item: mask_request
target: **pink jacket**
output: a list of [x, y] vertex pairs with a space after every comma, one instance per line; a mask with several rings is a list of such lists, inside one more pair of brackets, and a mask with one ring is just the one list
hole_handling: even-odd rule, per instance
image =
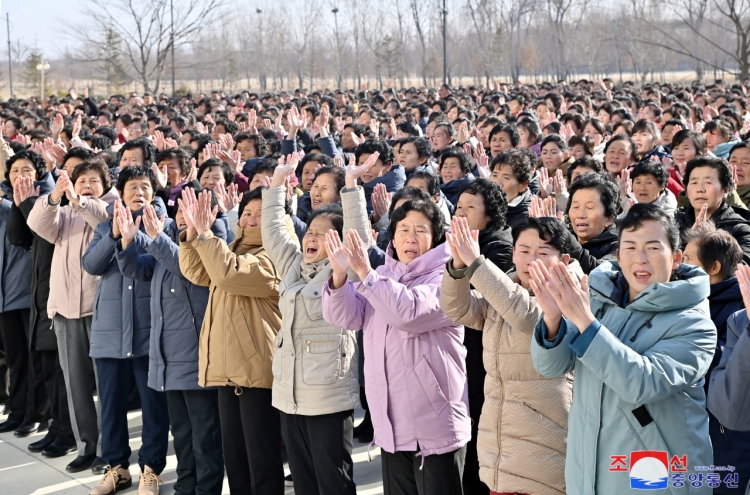
[[375, 443], [388, 452], [420, 450], [421, 455], [441, 454], [457, 450], [469, 441], [471, 434], [465, 361], [466, 351], [463, 345], [464, 327], [453, 323], [440, 308], [440, 288], [444, 264], [451, 257], [447, 244], [442, 244], [407, 265], [393, 259], [389, 251], [385, 264], [374, 271], [361, 283], [348, 282], [338, 290], [330, 289], [330, 282], [325, 285], [323, 296], [323, 317], [330, 324], [352, 330], [364, 329], [364, 339], [366, 390], [375, 432]]
[[55, 245], [50, 276], [50, 292], [47, 308], [49, 319], [58, 313], [71, 320], [93, 315], [93, 305], [99, 277], [91, 275], [82, 268], [82, 259], [94, 235], [95, 229], [98, 224], [108, 219], [107, 206], [119, 198], [117, 191], [113, 188], [100, 198], [81, 198], [80, 206], [51, 206], [46, 195], [37, 200], [27, 220], [29, 227], [41, 237]]

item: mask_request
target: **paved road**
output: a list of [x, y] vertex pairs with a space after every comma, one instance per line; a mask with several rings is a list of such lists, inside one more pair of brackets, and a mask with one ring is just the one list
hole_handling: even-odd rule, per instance
[[[38, 454], [32, 454], [27, 449], [28, 444], [41, 439], [46, 433], [40, 433], [19, 440], [11, 433], [0, 434], [0, 495], [35, 495], [58, 494], [87, 495], [90, 488], [99, 481], [100, 476], [94, 476], [89, 470], [72, 475], [65, 472], [64, 467], [75, 458], [75, 454], [56, 459], [47, 459]], [[354, 459], [355, 463], [354, 476], [359, 495], [378, 495], [383, 493], [381, 480], [380, 449], [374, 446], [371, 450], [372, 462], [368, 462], [367, 445], [359, 444], [355, 439]], [[140, 411], [128, 413], [130, 432], [130, 445], [133, 452], [131, 459], [131, 473], [134, 482], [132, 488], [117, 494], [136, 494], [138, 479], [137, 451], [140, 446], [141, 418]], [[161, 495], [170, 495], [174, 493], [173, 486], [176, 479], [176, 458], [172, 448], [170, 435], [170, 446], [167, 459], [167, 467], [160, 477], [165, 481], [161, 489]], [[357, 411], [355, 424], [361, 420], [363, 411]], [[228, 486], [225, 477], [223, 494], [229, 494]], [[285, 494], [293, 494], [293, 489], [287, 489]], [[4, 421], [7, 416], [0, 416], [0, 421]]]

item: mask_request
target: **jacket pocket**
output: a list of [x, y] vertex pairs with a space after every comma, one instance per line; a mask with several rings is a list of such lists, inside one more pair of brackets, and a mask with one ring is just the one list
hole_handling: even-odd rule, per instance
[[243, 310], [240, 308], [236, 313], [232, 315], [230, 321], [235, 333], [235, 336], [241, 348], [245, 361], [249, 360], [253, 356], [257, 353], [257, 349], [253, 340], [252, 331], [248, 322], [245, 317]]
[[[311, 321], [317, 321], [322, 320], [323, 316], [322, 297], [305, 297], [303, 293], [302, 297], [308, 316]], [[322, 294], [322, 288], [321, 291]]]
[[438, 381], [433, 372], [424, 355], [414, 369], [417, 378], [434, 410], [436, 414], [440, 413], [447, 403], [447, 399], [442, 391]]
[[647, 406], [643, 406], [651, 421], [642, 426], [635, 414], [633, 414], [633, 410], [639, 409], [636, 405], [625, 403], [620, 409], [635, 431], [646, 450], [663, 451], [669, 452], [667, 445], [655, 421], [650, 417]]
[[274, 354], [272, 362], [272, 373], [275, 380], [280, 382], [283, 375], [283, 358], [284, 360], [283, 351], [283, 336], [282, 331], [279, 331], [276, 336], [274, 342]]
[[304, 335], [300, 336], [303, 345], [302, 354], [303, 380], [306, 385], [330, 385], [334, 383], [338, 380], [341, 367], [342, 357], [342, 335]]

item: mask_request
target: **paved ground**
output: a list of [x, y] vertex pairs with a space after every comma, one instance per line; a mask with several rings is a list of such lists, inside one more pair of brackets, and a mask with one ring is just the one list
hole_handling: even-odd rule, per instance
[[[32, 454], [27, 449], [28, 444], [41, 439], [45, 433], [40, 433], [19, 440], [11, 433], [0, 434], [0, 495], [32, 495], [63, 494], [86, 495], [91, 487], [99, 481], [100, 476], [93, 476], [90, 470], [71, 475], [65, 472], [64, 467], [75, 458], [75, 454], [56, 459], [47, 459], [38, 454]], [[367, 445], [359, 444], [355, 439], [354, 459], [355, 463], [354, 475], [359, 495], [378, 495], [383, 493], [381, 480], [380, 449], [374, 446], [371, 450], [372, 462], [368, 462]], [[138, 470], [137, 451], [140, 446], [141, 415], [138, 411], [129, 413], [130, 445], [133, 452], [131, 459], [131, 473], [134, 482], [132, 488], [117, 494], [137, 494]], [[176, 458], [172, 449], [170, 436], [170, 447], [167, 460], [167, 467], [161, 476], [165, 482], [162, 486], [161, 495], [170, 495], [174, 493], [173, 486], [176, 476]], [[355, 415], [355, 424], [361, 420], [363, 411], [359, 410]], [[229, 494], [228, 486], [225, 478], [223, 494]], [[293, 489], [287, 489], [286, 494], [293, 494]], [[0, 415], [0, 422], [7, 418]]]

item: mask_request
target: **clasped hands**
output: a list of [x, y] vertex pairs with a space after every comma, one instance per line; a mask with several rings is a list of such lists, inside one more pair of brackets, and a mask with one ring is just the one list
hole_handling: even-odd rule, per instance
[[343, 286], [347, 279], [347, 273], [350, 268], [357, 274], [361, 281], [365, 280], [372, 269], [369, 260], [367, 247], [360, 237], [357, 231], [353, 229], [348, 231], [346, 235], [348, 246], [343, 244], [337, 231], [331, 229], [326, 234], [325, 244], [329, 261], [333, 270], [332, 283], [332, 288], [337, 289]]

